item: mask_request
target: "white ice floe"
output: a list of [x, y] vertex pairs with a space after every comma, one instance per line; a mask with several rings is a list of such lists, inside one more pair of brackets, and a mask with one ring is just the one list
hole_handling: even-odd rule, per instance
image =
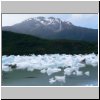
[[4, 55], [3, 57], [2, 55], [2, 64], [7, 65], [5, 64], [9, 65], [13, 63], [14, 61], [15, 56], [14, 55], [8, 56]]
[[85, 75], [90, 76], [90, 72], [88, 70], [87, 72], [86, 70]]
[[82, 76], [83, 74], [83, 72], [81, 71], [76, 71], [76, 76]]
[[55, 80], [62, 83], [65, 83], [65, 76], [55, 76]]
[[64, 75], [68, 75], [68, 76], [72, 74], [73, 69], [71, 68], [68, 68], [64, 69]]
[[92, 84], [86, 84], [86, 86], [95, 86]]
[[[2, 71], [5, 67], [3, 67], [3, 66], [14, 65], [16, 64], [17, 68], [16, 66], [16, 69], [27, 69], [31, 71], [35, 69], [40, 69], [38, 70], [46, 69], [48, 70], [46, 70], [48, 74], [61, 71], [60, 68], [65, 68], [64, 72], [66, 73], [64, 74], [70, 75], [73, 70], [79, 70], [79, 68], [84, 67], [87, 65], [90, 65], [94, 67], [94, 66], [98, 66], [98, 55], [97, 55], [93, 53], [91, 54], [83, 55], [79, 54], [81, 55], [74, 55], [58, 54], [51, 54], [39, 55], [37, 56], [33, 54], [34, 55], [28, 56], [19, 56], [21, 55], [15, 56], [14, 55], [6, 56], [7, 55], [2, 56]], [[84, 63], [81, 61], [84, 60]]]
[[59, 68], [48, 68], [47, 70], [47, 74], [50, 75], [57, 72], [61, 71], [61, 69]]
[[54, 77], [49, 79], [49, 83], [52, 84], [56, 82], [65, 83], [66, 81], [66, 77], [64, 76], [56, 76]]
[[95, 55], [93, 52], [92, 54], [86, 55], [85, 54], [86, 64], [89, 65], [90, 65], [94, 67], [98, 66], [98, 55]]
[[3, 68], [1, 69], [6, 72], [12, 71], [13, 70], [9, 67], [5, 65], [2, 65]]
[[50, 78], [49, 81], [50, 84], [52, 84], [56, 82], [57, 81], [53, 78]]
[[[52, 78], [49, 80], [50, 84], [52, 84], [56, 82], [56, 81], [64, 83], [65, 81], [65, 77], [67, 76], [74, 75], [78, 76], [82, 76], [83, 74], [83, 71], [80, 71], [80, 68], [87, 67], [87, 66], [96, 67], [98, 66], [98, 55], [97, 55], [93, 53], [89, 54], [81, 55], [83, 54], [76, 55], [72, 55], [68, 54], [70, 55], [62, 54], [52, 54], [38, 55], [34, 55], [34, 54], [27, 56], [26, 55], [20, 56], [21, 55], [13, 56], [15, 55], [5, 56], [7, 55], [2, 56], [2, 71], [9, 72], [7, 71], [11, 71], [14, 70], [10, 67], [13, 65], [16, 65], [16, 70], [21, 69], [27, 69], [27, 71], [41, 70], [40, 71], [41, 73], [45, 73], [50, 76], [51, 75], [58, 72], [62, 71], [64, 74], [64, 76], [54, 76], [56, 77]], [[90, 76], [90, 72], [88, 71], [84, 73], [84, 75]]]
[[46, 69], [43, 69], [39, 72], [43, 73], [46, 73]]

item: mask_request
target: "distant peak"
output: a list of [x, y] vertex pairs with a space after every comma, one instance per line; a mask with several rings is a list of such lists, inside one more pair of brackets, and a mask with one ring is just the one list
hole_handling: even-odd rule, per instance
[[46, 17], [38, 16], [40, 17], [36, 17], [36, 19], [44, 20], [45, 18]]
[[48, 17], [48, 19], [56, 19], [53, 17]]
[[69, 21], [65, 21], [67, 22], [67, 24], [71, 25], [73, 24]]
[[32, 20], [42, 22], [43, 24], [46, 23], [46, 25], [48, 24], [57, 23], [55, 22], [59, 23], [63, 22], [67, 24], [68, 25], [74, 25], [69, 21], [62, 21], [60, 18], [50, 17], [47, 18], [42, 16], [38, 16], [40, 17], [36, 17], [30, 18], [24, 21], [24, 22], [27, 21], [34, 21]]

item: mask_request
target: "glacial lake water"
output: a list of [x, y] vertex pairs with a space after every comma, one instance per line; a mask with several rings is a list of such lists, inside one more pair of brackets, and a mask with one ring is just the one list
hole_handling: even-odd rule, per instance
[[89, 66], [85, 67], [79, 70], [82, 70], [84, 72], [88, 70], [90, 71], [90, 75], [88, 76], [85, 75], [79, 76], [74, 75], [66, 76], [65, 80], [67, 81], [64, 83], [60, 82], [56, 82], [52, 84], [49, 83], [49, 79], [55, 76], [63, 76], [64, 70], [63, 68], [60, 72], [58, 72], [53, 74], [49, 76], [48, 77], [47, 73], [41, 73], [40, 70], [28, 71], [24, 69], [25, 70], [19, 69], [7, 72], [2, 71], [2, 86], [97, 86], [98, 84], [98, 67], [94, 67]]

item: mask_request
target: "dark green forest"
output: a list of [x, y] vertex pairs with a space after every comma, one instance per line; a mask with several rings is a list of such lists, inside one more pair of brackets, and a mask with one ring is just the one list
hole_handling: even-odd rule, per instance
[[49, 40], [43, 39], [28, 35], [16, 33], [6, 31], [2, 31], [2, 55], [22, 55], [37, 54], [35, 55], [40, 54], [58, 54], [56, 53], [63, 54], [86, 54], [91, 53], [95, 52], [93, 53], [98, 53], [98, 43], [96, 42], [87, 42], [83, 41], [71, 40]]

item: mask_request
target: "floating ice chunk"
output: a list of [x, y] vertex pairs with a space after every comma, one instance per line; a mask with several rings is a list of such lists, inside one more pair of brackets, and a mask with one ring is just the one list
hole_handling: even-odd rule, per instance
[[55, 76], [55, 80], [62, 83], [65, 83], [65, 76]]
[[28, 67], [27, 70], [30, 71], [34, 71], [34, 68], [32, 67]]
[[53, 78], [51, 78], [50, 80], [49, 78], [49, 83], [52, 84], [56, 82], [57, 81]]
[[76, 71], [76, 75], [78, 76], [82, 76], [83, 74], [83, 72], [81, 71]]
[[85, 64], [79, 63], [78, 64], [77, 62], [76, 67], [81, 67], [79, 68], [85, 67]]
[[46, 73], [46, 69], [43, 69], [39, 72], [43, 73]]
[[2, 66], [2, 71], [3, 71], [7, 72], [12, 71], [11, 67], [3, 65]]
[[[16, 56], [12, 55], [8, 56], [4, 55], [6, 56], [2, 56], [2, 61], [3, 65], [16, 65], [16, 69], [27, 69], [28, 71], [32, 71], [34, 69], [41, 70], [41, 74], [42, 72], [45, 73], [45, 71], [41, 69], [48, 69], [46, 70], [48, 75], [52, 75], [50, 74], [55, 73], [61, 71], [60, 67], [61, 68], [65, 68], [64, 70], [64, 74], [67, 75], [71, 75], [72, 71], [78, 72], [77, 71], [80, 69], [78, 68], [85, 67], [87, 66], [85, 65], [90, 65], [94, 67], [97, 66], [98, 66], [98, 55], [97, 55], [93, 53], [92, 54], [80, 55], [82, 54], [77, 55], [73, 55], [59, 54], [53, 54], [37, 55], [37, 56], [33, 54], [28, 56], [23, 55], [23, 56], [18, 55]], [[84, 61], [85, 58], [85, 63], [80, 62], [83, 61]], [[68, 70], [69, 65], [70, 67]]]
[[73, 68], [67, 68], [65, 69], [64, 70], [64, 75], [69, 75], [67, 76], [71, 75], [73, 70], [71, 69]]
[[86, 64], [89, 65], [93, 66], [94, 67], [98, 66], [98, 55], [97, 55], [93, 53], [85, 56], [86, 60]]
[[61, 69], [59, 68], [48, 68], [47, 70], [47, 74], [50, 75], [57, 72], [61, 71]]
[[76, 72], [75, 71], [71, 74], [76, 75]]
[[5, 64], [12, 64], [15, 56], [11, 55], [12, 56], [8, 56], [4, 55], [6, 56], [2, 56], [2, 63]]
[[84, 73], [85, 75], [90, 76], [90, 72], [88, 71]]
[[86, 84], [86, 86], [95, 86], [92, 84]]
[[25, 62], [20, 62], [18, 63], [17, 64], [17, 68], [15, 69], [27, 69], [28, 66], [29, 68], [29, 63]]

